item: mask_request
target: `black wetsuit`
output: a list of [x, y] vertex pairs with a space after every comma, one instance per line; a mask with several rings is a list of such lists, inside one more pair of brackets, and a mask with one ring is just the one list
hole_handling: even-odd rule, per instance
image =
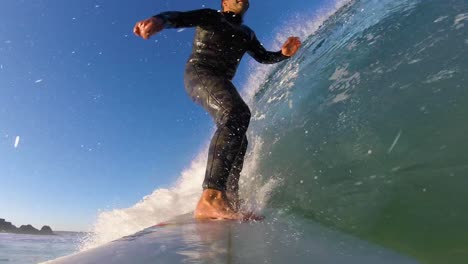
[[272, 52], [266, 51], [250, 28], [242, 24], [242, 17], [231, 12], [221, 12], [210, 9], [202, 9], [188, 12], [164, 12], [154, 16], [162, 19], [166, 28], [196, 27], [196, 30], [192, 53], [186, 65], [185, 78], [185, 84], [186, 90], [192, 99], [206, 110], [216, 122], [217, 129], [211, 141], [205, 177], [203, 187], [227, 192], [228, 196], [237, 196], [239, 176], [242, 169], [244, 157], [247, 147], [246, 133], [251, 117], [250, 110], [237, 91], [231, 81], [235, 74], [238, 66], [243, 55], [247, 52], [260, 63], [276, 63], [288, 58], [280, 52]]

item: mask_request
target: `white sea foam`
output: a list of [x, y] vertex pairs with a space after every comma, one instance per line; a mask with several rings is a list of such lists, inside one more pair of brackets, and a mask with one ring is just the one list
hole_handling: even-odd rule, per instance
[[[101, 212], [91, 230], [93, 235], [88, 236], [81, 245], [80, 250], [84, 250], [96, 247], [110, 241], [136, 232], [142, 229], [181, 214], [187, 213], [193, 210], [202, 191], [201, 186], [205, 172], [208, 148], [208, 143], [188, 167], [181, 174], [178, 181], [169, 189], [157, 189], [151, 194], [143, 198], [140, 202], [129, 208]], [[249, 147], [241, 177], [240, 186], [240, 193], [250, 207], [260, 210], [266, 205], [272, 191], [281, 184], [281, 180], [273, 175], [263, 177], [257, 173], [257, 168], [262, 156], [262, 139], [253, 135], [249, 135], [250, 140]], [[279, 48], [286, 38], [291, 35], [299, 36], [302, 40], [316, 31], [323, 22], [340, 8], [351, 1], [349, 0], [337, 0], [317, 13], [317, 15], [307, 19], [308, 23], [304, 23], [304, 17], [298, 17], [279, 29], [273, 44], [274, 48]], [[255, 66], [242, 91], [248, 102], [255, 93], [271, 71], [272, 67]], [[294, 74], [286, 78], [288, 82], [293, 82]]]
[[81, 250], [92, 248], [121, 237], [127, 235], [134, 233], [142, 229], [181, 214], [187, 213], [193, 210], [201, 193], [201, 185], [205, 170], [207, 158], [206, 151], [202, 151], [192, 162], [190, 166], [182, 172], [180, 177], [176, 184], [171, 188], [167, 189], [157, 189], [151, 194], [143, 198], [142, 200], [132, 207], [124, 209], [117, 209], [100, 213], [97, 220], [92, 229], [93, 235], [87, 237], [81, 246]]

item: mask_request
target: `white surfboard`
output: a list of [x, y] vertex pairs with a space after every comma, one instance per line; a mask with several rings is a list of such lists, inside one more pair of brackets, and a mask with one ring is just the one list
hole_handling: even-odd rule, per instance
[[237, 263], [245, 264], [250, 263], [289, 263], [372, 264], [386, 263], [391, 264], [413, 264], [419, 262], [390, 250], [324, 227], [320, 225], [309, 221], [266, 219], [260, 222], [214, 221], [198, 221], [193, 219], [190, 213], [143, 230], [133, 235], [122, 238], [93, 249], [47, 262], [47, 264], [102, 264], [111, 263], [116, 264], [192, 263], [224, 263], [228, 264]]

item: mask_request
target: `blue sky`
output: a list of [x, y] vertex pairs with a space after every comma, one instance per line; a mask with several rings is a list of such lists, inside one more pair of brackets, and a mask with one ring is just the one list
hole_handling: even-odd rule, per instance
[[[213, 123], [201, 108], [190, 101], [183, 87], [184, 66], [191, 50], [193, 28], [182, 31], [167, 30], [147, 41], [135, 37], [131, 30], [137, 21], [163, 11], [196, 9], [204, 7], [219, 9], [218, 0], [163, 1], [59, 0], [4, 0], [0, 12], [0, 216], [17, 225], [32, 224], [38, 228], [48, 224], [55, 230], [87, 230], [94, 220], [99, 209], [107, 209], [129, 207], [157, 188], [170, 186], [208, 140]], [[244, 20], [265, 44], [271, 43], [272, 33], [297, 13], [312, 12], [322, 1], [306, 1], [300, 0], [278, 1], [251, 0], [251, 7]], [[240, 88], [248, 75], [247, 62], [250, 58], [246, 54], [234, 83]], [[20, 142], [15, 148], [16, 137]]]

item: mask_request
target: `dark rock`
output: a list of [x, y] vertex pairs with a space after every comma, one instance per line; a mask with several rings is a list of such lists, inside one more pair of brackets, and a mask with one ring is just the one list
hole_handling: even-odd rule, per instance
[[17, 233], [24, 234], [39, 234], [39, 230], [38, 230], [31, 225], [23, 225], [18, 229]]
[[46, 235], [52, 235], [54, 234], [52, 230], [49, 226], [43, 226], [40, 231], [41, 234]]
[[19, 228], [18, 228], [10, 223], [12, 222], [6, 222], [5, 219], [0, 219], [0, 232], [23, 234], [44, 235], [54, 235], [54, 234], [52, 230], [49, 226], [43, 226], [40, 231], [35, 228], [31, 225], [23, 225]]
[[6, 222], [5, 219], [0, 219], [0, 232], [15, 232], [17, 229], [18, 228], [10, 223], [12, 222]]

